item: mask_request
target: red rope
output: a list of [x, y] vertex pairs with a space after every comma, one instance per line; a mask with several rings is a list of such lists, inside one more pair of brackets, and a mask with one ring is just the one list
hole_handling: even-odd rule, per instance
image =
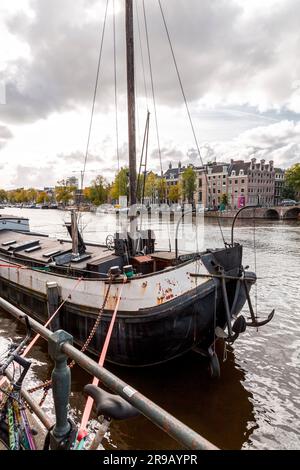
[[[76, 283], [72, 289], [70, 294], [66, 297], [57, 309], [44, 325], [44, 327], [47, 327], [51, 322], [60, 310], [65, 303], [70, 297], [71, 293], [75, 290], [83, 278], [82, 277], [78, 279]], [[39, 338], [41, 334], [36, 334], [36, 335], [32, 340], [28, 346], [26, 348], [22, 354], [22, 357], [25, 357], [32, 348]], [[1, 386], [8, 380], [5, 376], [0, 379], [0, 386]]]
[[[75, 290], [82, 280], [84, 278], [80, 277], [82, 278], [79, 278], [69, 294], [68, 295], [63, 301], [52, 315], [47, 321], [44, 325], [44, 327], [47, 327], [55, 317], [60, 310], [66, 302], [70, 297], [72, 292]], [[24, 351], [22, 355], [23, 357], [27, 355], [27, 354], [32, 348], [40, 336], [40, 334], [36, 334], [36, 335]]]
[[[124, 285], [126, 281], [126, 278], [124, 278], [124, 282], [121, 287], [120, 291], [115, 308], [105, 340], [99, 359], [98, 364], [101, 367], [103, 367], [107, 353], [115, 321], [120, 302], [123, 289]], [[89, 396], [87, 400], [86, 404], [82, 418], [81, 425], [79, 433], [82, 435], [86, 428], [91, 412], [93, 404], [93, 398]], [[94, 376], [92, 384], [98, 387], [99, 379]]]
[[28, 269], [30, 268], [20, 265], [14, 265], [4, 264], [0, 264], [0, 269], [1, 267], [8, 268], [23, 269]]

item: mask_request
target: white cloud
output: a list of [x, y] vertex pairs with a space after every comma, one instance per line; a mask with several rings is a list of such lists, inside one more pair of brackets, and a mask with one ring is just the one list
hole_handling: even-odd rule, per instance
[[[200, 0], [175, 0], [163, 0], [163, 5], [180, 71], [204, 158], [248, 158], [253, 154], [261, 157], [274, 158], [277, 164], [287, 165], [299, 159], [300, 86], [299, 26], [300, 4], [299, 0]], [[53, 185], [57, 177], [81, 170], [85, 151], [105, 0], [23, 0], [11, 0], [0, 4], [0, 41], [7, 46], [0, 60], [0, 80], [5, 79], [7, 86], [7, 104], [0, 106], [0, 123], [12, 132], [12, 138], [0, 138], [1, 162], [8, 162], [0, 172], [0, 185], [11, 185], [20, 181], [21, 175], [20, 164], [24, 168], [44, 168]], [[170, 52], [156, 2], [146, 1], [147, 14], [163, 163], [165, 169], [170, 159], [199, 162], [193, 151], [194, 144]], [[99, 168], [110, 179], [117, 168], [114, 105], [112, 21], [110, 9], [103, 53], [103, 63], [90, 148], [89, 169]], [[118, 96], [121, 164], [125, 164], [127, 157], [127, 129], [126, 116], [123, 0], [118, 0], [117, 7]], [[144, 32], [141, 24], [143, 50], [151, 118], [149, 164], [159, 171], [158, 153]], [[136, 48], [136, 78], [138, 101], [138, 146], [140, 150], [146, 111], [139, 45], [137, 41]], [[142, 21], [141, 1], [137, 0], [140, 16]], [[42, 171], [34, 178], [43, 182]]]
[[201, 149], [206, 160], [230, 161], [231, 158], [236, 160], [243, 159], [248, 160], [252, 158], [274, 160], [276, 166], [286, 167], [298, 162], [300, 162], [300, 123], [296, 123], [292, 121], [283, 121], [267, 126], [260, 126], [244, 132], [234, 139], [230, 141], [216, 142], [211, 142], [202, 147]]

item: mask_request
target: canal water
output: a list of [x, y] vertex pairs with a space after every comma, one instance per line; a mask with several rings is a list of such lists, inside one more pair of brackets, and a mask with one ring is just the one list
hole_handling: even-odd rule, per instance
[[[107, 364], [107, 368], [222, 449], [296, 449], [300, 447], [300, 389], [299, 385], [300, 351], [300, 221], [256, 221], [255, 225], [250, 221], [237, 223], [235, 239], [244, 245], [244, 265], [249, 265], [258, 275], [257, 285], [251, 293], [259, 317], [264, 319], [275, 307], [275, 316], [272, 322], [258, 330], [249, 327], [234, 345], [226, 350], [220, 344], [221, 379], [215, 383], [209, 379], [205, 360], [195, 353], [191, 353], [172, 362], [156, 367], [144, 369], [125, 369]], [[120, 423], [113, 422], [105, 447], [111, 449], [179, 449], [179, 445], [143, 417]], [[179, 228], [179, 247], [181, 251], [203, 247], [212, 248], [222, 245], [222, 237], [216, 220], [205, 219], [204, 229], [200, 218], [197, 232], [188, 221]], [[49, 233], [54, 236], [67, 236], [62, 223], [69, 218], [69, 213], [52, 210], [6, 209], [2, 212], [30, 217], [31, 230]], [[112, 224], [115, 216], [108, 214], [93, 214], [87, 213], [82, 215], [81, 225], [86, 240], [105, 241], [106, 235], [113, 232]], [[79, 421], [85, 403], [82, 388], [91, 378], [76, 366], [72, 371], [71, 415]], [[48, 378], [51, 371], [45, 342], [40, 341], [33, 352], [33, 364], [28, 381], [28, 386]], [[22, 328], [2, 311], [0, 317], [0, 355], [5, 351], [10, 338], [15, 339], [23, 334]], [[173, 248], [175, 223], [157, 220], [152, 223], [158, 236], [157, 248], [168, 249], [170, 242]], [[224, 239], [230, 241], [230, 221], [223, 221], [222, 226]], [[45, 411], [52, 413], [51, 393], [45, 403]], [[244, 314], [249, 316], [246, 308]]]

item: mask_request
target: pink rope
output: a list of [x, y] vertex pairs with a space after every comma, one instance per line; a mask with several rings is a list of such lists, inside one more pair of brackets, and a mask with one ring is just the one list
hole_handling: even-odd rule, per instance
[[[71, 294], [77, 287], [82, 280], [84, 278], [80, 277], [82, 278], [79, 278], [73, 288], [72, 288], [71, 292], [63, 301], [59, 306], [57, 309], [47, 321], [44, 325], [44, 327], [47, 327], [55, 317], [60, 310], [66, 302], [70, 297]], [[40, 334], [36, 334], [36, 335], [23, 352], [22, 357], [25, 357], [32, 348], [40, 336]]]
[[[102, 368], [105, 361], [106, 356], [110, 341], [116, 317], [120, 302], [123, 289], [125, 282], [124, 278], [124, 282], [121, 287], [120, 291], [115, 308], [110, 324], [105, 340], [100, 356], [98, 364]], [[82, 418], [80, 431], [83, 432], [86, 428], [91, 412], [93, 404], [93, 398], [89, 396], [87, 400], [86, 404]], [[98, 386], [100, 380], [96, 377], [94, 377], [92, 383], [93, 385]]]
[[[66, 302], [69, 298], [71, 294], [77, 287], [82, 280], [83, 279], [82, 277], [78, 279], [76, 283], [72, 289], [70, 294], [66, 297], [57, 309], [47, 321], [44, 325], [44, 327], [47, 327], [55, 317], [62, 307]], [[25, 349], [21, 356], [25, 357], [32, 348], [39, 338], [41, 334], [36, 334], [36, 335]], [[7, 381], [7, 377], [2, 377], [2, 379], [0, 379], [0, 387]]]

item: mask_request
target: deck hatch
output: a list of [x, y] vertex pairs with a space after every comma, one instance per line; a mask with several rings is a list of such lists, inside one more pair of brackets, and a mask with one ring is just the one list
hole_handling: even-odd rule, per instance
[[27, 253], [31, 253], [33, 252], [41, 249], [41, 247], [42, 246], [39, 245], [35, 246], [25, 249], [26, 254]]
[[2, 246], [7, 246], [12, 245], [16, 243], [16, 240], [12, 240], [4, 242], [3, 241]]
[[48, 252], [43, 254], [43, 257], [48, 258], [58, 254], [61, 253], [61, 250], [53, 250], [55, 251]]
[[15, 252], [18, 252], [26, 249], [27, 248], [28, 248], [39, 245], [40, 241], [38, 240], [36, 240], [32, 239], [34, 240], [29, 240], [26, 242], [21, 242], [16, 245], [10, 246], [9, 246], [8, 250]]

